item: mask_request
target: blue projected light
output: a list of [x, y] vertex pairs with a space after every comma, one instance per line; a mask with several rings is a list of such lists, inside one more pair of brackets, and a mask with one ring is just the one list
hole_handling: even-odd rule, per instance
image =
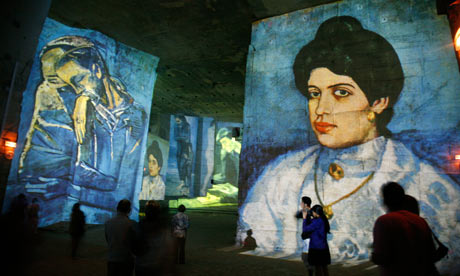
[[70, 28], [50, 19], [46, 19], [40, 38], [29, 80], [23, 98], [21, 118], [18, 136], [18, 145], [9, 176], [4, 209], [8, 208], [12, 199], [21, 193], [25, 194], [29, 201], [36, 197], [41, 205], [40, 218], [40, 227], [68, 219], [73, 203], [80, 202], [82, 211], [86, 213], [87, 223], [102, 223], [114, 213], [118, 201], [126, 198], [133, 202], [132, 216], [137, 217], [138, 206], [137, 195], [140, 189], [149, 115], [158, 58], [128, 47], [95, 31]]
[[441, 272], [454, 270], [460, 272], [460, 240], [458, 234], [458, 202], [460, 198], [460, 180], [458, 172], [458, 161], [454, 160], [455, 149], [460, 143], [460, 95], [457, 90], [460, 85], [456, 60], [451, 48], [452, 39], [447, 21], [437, 15], [432, 1], [373, 1], [345, 0], [258, 21], [253, 26], [247, 64], [244, 129], [248, 130], [242, 144], [239, 222], [237, 238], [242, 244], [249, 229], [258, 246], [252, 254], [273, 257], [298, 257], [303, 249], [301, 220], [294, 218], [303, 196], [310, 196], [313, 205], [321, 205], [332, 226], [328, 242], [333, 261], [358, 263], [371, 254], [373, 224], [384, 213], [379, 188], [388, 181], [398, 182], [405, 188], [405, 192], [419, 200], [421, 214], [444, 243], [453, 250], [449, 259], [442, 260], [439, 266]]

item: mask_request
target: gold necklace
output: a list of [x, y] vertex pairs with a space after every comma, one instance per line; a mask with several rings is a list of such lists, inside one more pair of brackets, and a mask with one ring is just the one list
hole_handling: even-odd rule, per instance
[[[354, 194], [359, 190], [366, 184], [371, 180], [375, 173], [375, 171], [374, 171], [359, 185], [352, 191], [327, 205], [326, 205], [321, 201], [318, 190], [317, 179], [317, 174], [316, 170], [317, 166], [315, 166], [314, 179], [315, 186], [315, 190], [316, 194], [321, 206], [323, 206], [323, 210], [325, 215], [328, 219], [332, 218], [333, 215], [332, 206], [333, 205], [339, 202], [344, 199], [349, 197]], [[319, 158], [318, 156], [317, 163]]]

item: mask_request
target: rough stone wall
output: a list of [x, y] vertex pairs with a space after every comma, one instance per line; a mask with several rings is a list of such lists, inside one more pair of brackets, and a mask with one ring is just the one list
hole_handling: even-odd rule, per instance
[[[2, 144], [5, 136], [17, 134], [19, 124], [20, 104], [22, 100], [22, 93], [25, 89], [31, 68], [39, 36], [50, 6], [52, 0], [19, 0], [17, 1], [12, 1], [2, 7], [2, 29], [6, 38], [0, 45], [0, 121]], [[2, 206], [11, 161], [5, 158], [2, 151], [0, 154], [0, 206]]]

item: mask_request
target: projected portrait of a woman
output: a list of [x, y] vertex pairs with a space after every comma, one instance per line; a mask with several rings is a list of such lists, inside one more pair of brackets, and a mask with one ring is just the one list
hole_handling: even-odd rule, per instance
[[[310, 196], [314, 204], [321, 204], [329, 218], [331, 229], [329, 245], [332, 254], [336, 260], [365, 260], [369, 257], [372, 241], [372, 229], [375, 219], [385, 212], [380, 201], [380, 187], [389, 180], [401, 183], [407, 193], [417, 198], [422, 206], [421, 216], [426, 218], [429, 224], [436, 227], [437, 234], [452, 248], [459, 248], [460, 241], [454, 237], [460, 231], [460, 225], [457, 220], [460, 191], [458, 184], [446, 175], [440, 173], [431, 165], [417, 156], [402, 143], [392, 138], [392, 133], [386, 128], [393, 115], [393, 106], [397, 101], [404, 85], [404, 74], [398, 55], [390, 43], [377, 33], [364, 29], [360, 22], [353, 17], [344, 16], [330, 18], [321, 24], [313, 40], [300, 49], [295, 58], [293, 69], [296, 87], [307, 100], [307, 112], [311, 127], [319, 144], [285, 154], [270, 162], [250, 190], [240, 210], [240, 220], [241, 234], [251, 228], [259, 246], [257, 252], [261, 255], [294, 254], [301, 249], [300, 222], [294, 216], [302, 195]], [[451, 257], [458, 258], [458, 251]]]

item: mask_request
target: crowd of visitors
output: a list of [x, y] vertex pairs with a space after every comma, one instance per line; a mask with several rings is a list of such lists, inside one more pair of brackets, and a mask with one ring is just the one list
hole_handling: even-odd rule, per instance
[[125, 199], [119, 202], [117, 206], [117, 215], [109, 220], [105, 224], [105, 235], [108, 247], [107, 275], [111, 276], [120, 275], [132, 275], [135, 270], [136, 276], [151, 275], [171, 275], [175, 264], [185, 264], [185, 244], [189, 222], [188, 216], [185, 213], [186, 208], [183, 204], [178, 207], [178, 213], [174, 215], [170, 224], [167, 214], [167, 210], [162, 210], [159, 202], [152, 200], [148, 201], [145, 206], [145, 217], [138, 223], [129, 218], [131, 207], [131, 202]]
[[[420, 211], [417, 199], [406, 194], [402, 186], [395, 182], [389, 182], [380, 187], [384, 205], [388, 212], [377, 219], [374, 225], [373, 234], [373, 241], [371, 261], [378, 265], [383, 276], [416, 275], [436, 276], [440, 275], [436, 268], [435, 263], [446, 256], [449, 249], [439, 241], [425, 220], [419, 216]], [[304, 243], [302, 259], [310, 275], [329, 275], [327, 265], [331, 264], [331, 258], [327, 238], [330, 228], [328, 220], [321, 205], [315, 205], [310, 209], [311, 198], [303, 196], [300, 205], [301, 209], [296, 215], [298, 219], [303, 219], [301, 236]]]
[[[145, 206], [145, 217], [138, 223], [129, 218], [131, 210], [131, 201], [124, 199], [117, 203], [117, 215], [105, 222], [105, 238], [108, 246], [107, 275], [134, 275], [138, 276], [149, 275], [173, 275], [174, 264], [185, 264], [185, 246], [188, 229], [190, 225], [185, 206], [180, 204], [176, 213], [170, 220], [167, 207], [162, 209], [159, 201], [149, 200]], [[428, 276], [439, 275], [435, 263], [441, 259], [448, 253], [448, 249], [437, 238], [426, 221], [419, 216], [420, 211], [417, 199], [405, 193], [404, 189], [397, 182], [388, 182], [381, 187], [381, 194], [387, 213], [377, 218], [374, 225], [371, 261], [379, 266], [382, 275], [424, 275]], [[7, 255], [2, 257], [6, 269], [13, 267], [17, 276], [22, 274], [21, 268], [27, 260], [26, 253], [37, 230], [40, 207], [35, 197], [29, 205], [25, 194], [20, 194], [12, 201], [9, 211], [1, 216], [1, 223], [9, 227], [1, 227], [2, 246]], [[332, 261], [327, 238], [330, 230], [329, 222], [322, 205], [317, 204], [311, 207], [312, 199], [303, 195], [296, 218], [302, 219], [302, 232], [301, 237], [303, 241], [302, 260], [310, 276], [329, 276], [328, 266]], [[72, 238], [71, 249], [71, 257], [76, 258], [79, 243], [85, 232], [85, 215], [80, 209], [80, 203], [74, 203], [70, 217], [69, 232]], [[253, 251], [258, 245], [250, 230], [242, 248]]]

